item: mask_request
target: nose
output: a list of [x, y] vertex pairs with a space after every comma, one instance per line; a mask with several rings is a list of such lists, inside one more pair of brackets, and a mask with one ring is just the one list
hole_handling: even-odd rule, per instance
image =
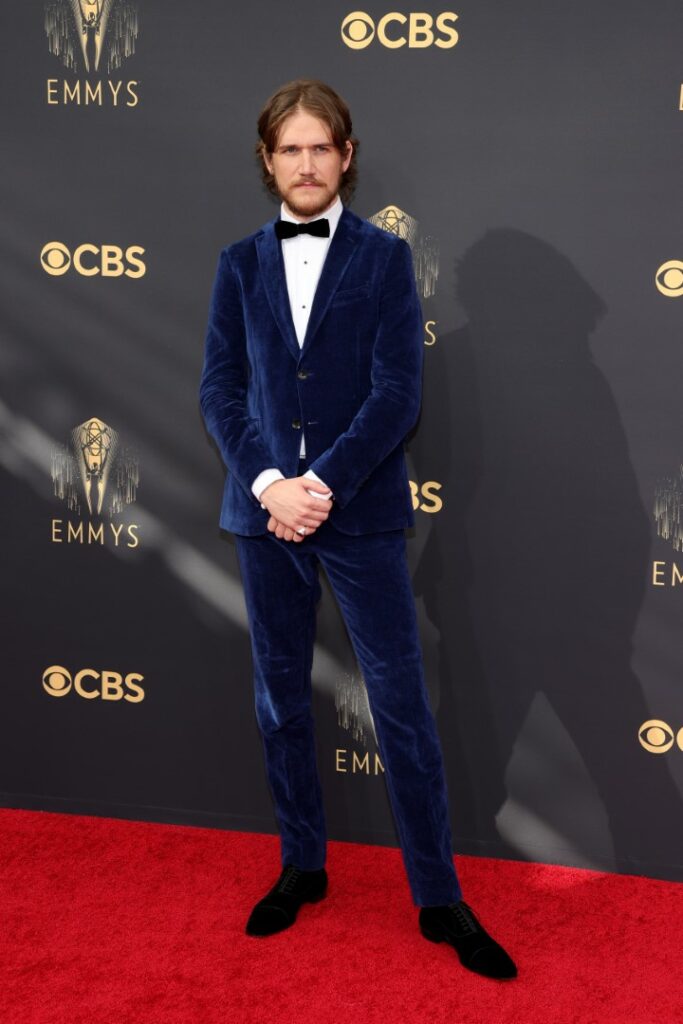
[[300, 169], [302, 174], [309, 175], [313, 173], [315, 168], [313, 155], [311, 151], [308, 147], [303, 147], [302, 150]]

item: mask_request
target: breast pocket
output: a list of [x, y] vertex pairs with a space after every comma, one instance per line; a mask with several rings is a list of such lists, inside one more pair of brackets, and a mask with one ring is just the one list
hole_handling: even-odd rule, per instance
[[342, 289], [338, 289], [331, 301], [331, 306], [335, 308], [359, 301], [368, 300], [370, 293], [369, 286], [366, 284], [352, 288]]

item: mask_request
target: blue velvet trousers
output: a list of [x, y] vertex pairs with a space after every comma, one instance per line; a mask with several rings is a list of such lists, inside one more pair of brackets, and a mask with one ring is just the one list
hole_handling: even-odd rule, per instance
[[444, 905], [458, 900], [462, 894], [454, 865], [442, 753], [425, 685], [422, 657], [403, 529], [357, 536], [344, 535], [327, 521], [301, 543], [287, 542], [270, 533], [251, 537], [235, 535], [249, 622], [253, 658], [256, 717], [263, 740], [266, 767], [280, 833], [282, 865], [291, 863], [303, 870], [319, 870], [326, 861], [326, 825], [317, 768], [311, 702], [311, 676], [317, 605], [321, 595], [317, 563], [322, 564], [342, 613], [366, 685], [389, 796], [413, 900], [417, 906]]

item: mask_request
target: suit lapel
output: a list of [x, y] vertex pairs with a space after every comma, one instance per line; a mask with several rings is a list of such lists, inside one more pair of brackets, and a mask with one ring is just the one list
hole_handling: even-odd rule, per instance
[[360, 233], [355, 216], [344, 207], [328, 250], [317, 286], [301, 352], [303, 354], [311, 344], [332, 299], [341, 282], [358, 244]]
[[280, 243], [275, 234], [274, 225], [279, 215], [264, 227], [263, 233], [256, 236], [257, 256], [262, 280], [271, 310], [287, 347], [297, 362], [300, 356], [300, 349], [292, 318], [286, 282], [284, 263]]
[[359, 242], [360, 232], [356, 216], [344, 207], [329, 247], [318, 283], [302, 347], [299, 346], [292, 318], [281, 246], [275, 234], [274, 225], [279, 216], [265, 226], [262, 234], [256, 237], [257, 253], [261, 275], [271, 310], [287, 347], [297, 362], [314, 339], [316, 332], [343, 277]]

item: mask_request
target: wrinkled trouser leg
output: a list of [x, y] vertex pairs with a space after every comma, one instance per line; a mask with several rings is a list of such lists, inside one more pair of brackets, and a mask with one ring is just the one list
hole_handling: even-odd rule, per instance
[[343, 615], [365, 681], [387, 787], [413, 899], [418, 906], [444, 905], [459, 899], [462, 894], [454, 867], [446, 785], [441, 748], [426, 689], [416, 613], [406, 555], [406, 541], [403, 529], [354, 537], [339, 534], [324, 546], [320, 545], [319, 556]]
[[308, 871], [324, 866], [326, 833], [317, 768], [311, 708], [311, 671], [316, 605], [320, 595], [316, 561], [322, 563], [342, 612], [365, 682], [391, 805], [414, 903], [422, 906], [447, 904], [460, 898], [461, 892], [453, 861], [446, 786], [440, 745], [426, 690], [415, 607], [407, 561], [403, 529], [354, 537], [340, 533], [328, 522], [301, 543], [279, 540], [272, 534], [236, 538], [251, 630], [257, 718], [263, 738], [267, 770], [281, 834], [282, 859]]
[[326, 828], [316, 759], [314, 729], [311, 708], [311, 676], [317, 603], [321, 593], [315, 556], [307, 552], [292, 560], [284, 542], [268, 534], [254, 537], [235, 536], [248, 614], [254, 669], [255, 711], [263, 742], [266, 768], [280, 833], [282, 866], [291, 863], [303, 870], [316, 870], [324, 867], [326, 855]]

